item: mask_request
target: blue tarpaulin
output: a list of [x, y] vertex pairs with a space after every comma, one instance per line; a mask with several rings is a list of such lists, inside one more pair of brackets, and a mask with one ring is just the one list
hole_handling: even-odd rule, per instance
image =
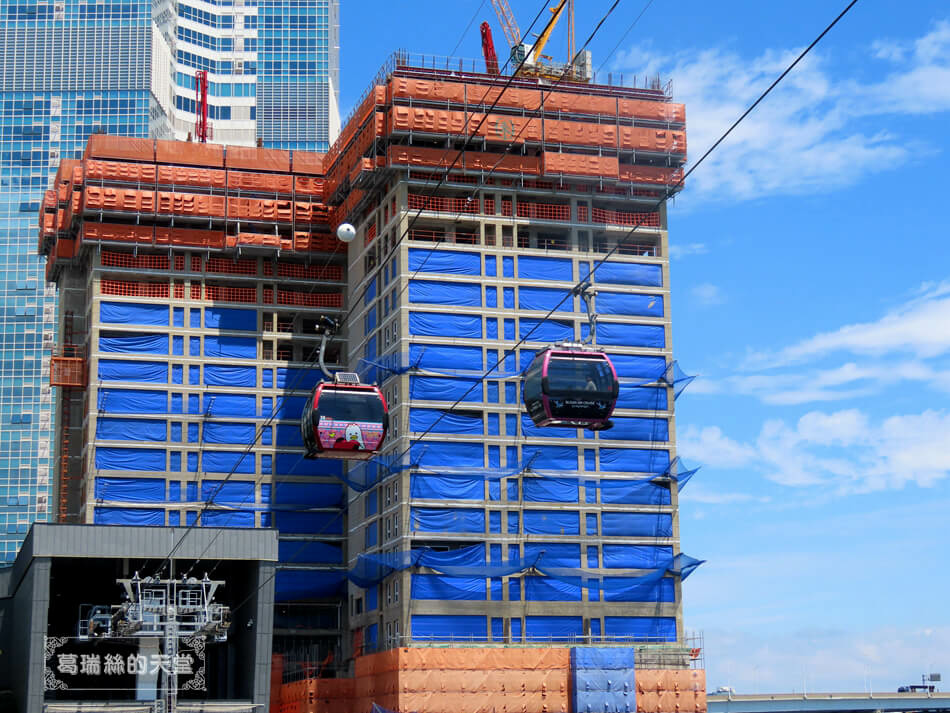
[[524, 584], [525, 601], [582, 601], [582, 590], [580, 584], [580, 578], [576, 578], [576, 581], [564, 581], [548, 577], [525, 576]]
[[238, 337], [209, 335], [204, 338], [204, 356], [209, 357], [252, 359], [257, 359], [257, 339], [249, 337]]
[[276, 420], [290, 420], [299, 421], [305, 405], [307, 401], [307, 397], [283, 396], [277, 397], [274, 412]]
[[667, 546], [617, 544], [606, 543], [602, 544], [604, 568], [625, 569], [644, 569], [669, 568], [673, 562], [673, 548]]
[[659, 356], [648, 356], [630, 355], [608, 354], [618, 376], [622, 378], [648, 379], [654, 381], [663, 377], [667, 368], [667, 364], [664, 358]]
[[632, 577], [605, 577], [604, 598], [605, 602], [675, 602], [675, 581], [667, 576], [656, 581], [644, 580], [644, 578]]
[[341, 483], [308, 482], [277, 482], [274, 486], [274, 505], [298, 505], [310, 507], [333, 507], [342, 505], [344, 501], [344, 490]]
[[481, 347], [448, 345], [429, 345], [411, 344], [409, 350], [409, 364], [421, 369], [442, 369], [483, 370], [483, 351]]
[[632, 640], [662, 642], [671, 642], [676, 640], [676, 620], [672, 617], [641, 617], [607, 616], [604, 619], [604, 634], [609, 637], [625, 637]]
[[104, 389], [100, 388], [97, 395], [97, 409], [102, 412], [111, 413], [161, 414], [167, 413], [167, 391], [119, 389]]
[[560, 567], [581, 567], [581, 545], [577, 543], [556, 543], [532, 542], [524, 544], [524, 561], [530, 561], [541, 558], [545, 565]]
[[304, 445], [300, 428], [298, 425], [278, 424], [276, 428], [275, 446], [290, 446], [301, 447]]
[[343, 524], [342, 511], [332, 512], [299, 512], [279, 511], [274, 513], [274, 521], [277, 528], [281, 533], [294, 534], [335, 535], [343, 534]]
[[441, 410], [433, 409], [411, 408], [410, 413], [409, 431], [421, 433], [423, 432], [484, 435], [484, 426], [480, 414], [477, 418]]
[[257, 331], [257, 315], [256, 310], [218, 307], [207, 307], [205, 311], [205, 327], [228, 330]]
[[107, 447], [106, 447], [95, 447], [95, 467], [99, 470], [118, 470], [164, 472], [166, 468], [166, 451], [162, 449]]
[[[257, 409], [255, 395], [216, 393], [206, 393], [204, 396], [203, 413], [209, 416], [236, 416], [253, 417]], [[206, 372], [209, 367], [206, 365]]]
[[461, 476], [453, 477], [441, 475], [423, 475], [413, 474], [411, 477], [410, 494], [412, 498], [458, 500], [483, 500], [485, 496], [484, 478], [477, 476]]
[[94, 524], [113, 525], [158, 526], [163, 526], [165, 522], [165, 511], [161, 509], [128, 508], [96, 507], [94, 511]]
[[561, 289], [526, 287], [520, 287], [518, 293], [519, 308], [523, 310], [547, 311], [552, 310], [567, 312], [573, 312], [573, 298], [569, 296], [570, 290]]
[[409, 280], [409, 303], [424, 303], [441, 305], [481, 307], [481, 285], [477, 283], [452, 283], [427, 280]]
[[162, 354], [167, 355], [169, 351], [169, 343], [168, 336], [164, 334], [127, 334], [106, 336], [101, 334], [99, 338], [99, 352], [122, 353]]
[[484, 577], [457, 577], [434, 574], [412, 574], [412, 591], [411, 595], [413, 600], [463, 600], [474, 601], [486, 599], [486, 581]]
[[578, 479], [574, 478], [561, 479], [548, 477], [538, 478], [525, 477], [523, 481], [523, 500], [530, 502], [554, 502], [577, 503], [579, 499]]
[[279, 388], [287, 388], [304, 391], [311, 391], [319, 382], [323, 380], [323, 374], [317, 369], [289, 368], [279, 367], [277, 370], [276, 386]]
[[666, 388], [621, 383], [616, 408], [623, 408], [647, 410], [666, 410], [668, 401]]
[[137, 478], [95, 477], [95, 497], [99, 500], [134, 502], [162, 502], [166, 501], [165, 492], [165, 480], [157, 478]]
[[482, 318], [476, 315], [411, 312], [409, 316], [409, 330], [411, 335], [444, 337], [482, 338]]
[[520, 278], [540, 280], [553, 280], [573, 282], [573, 265], [572, 260], [564, 258], [553, 258], [525, 256], [521, 255], [518, 260], [518, 274]]
[[104, 323], [114, 323], [132, 325], [146, 325], [169, 326], [169, 310], [167, 304], [144, 304], [104, 301], [100, 305], [100, 321]]
[[436, 615], [414, 614], [411, 618], [411, 625], [412, 639], [420, 641], [485, 641], [488, 637], [487, 617], [483, 615]]
[[550, 319], [546, 320], [527, 318], [521, 318], [519, 322], [519, 338], [532, 342], [551, 343], [561, 341], [570, 341], [575, 339], [573, 322], [554, 320]]
[[304, 540], [281, 540], [278, 544], [278, 558], [280, 562], [342, 564], [343, 560], [343, 552], [341, 546], [327, 543]]
[[[665, 337], [665, 328], [660, 325], [625, 324], [602, 321], [597, 321], [597, 346], [634, 346], [641, 347], [662, 348], [666, 346]], [[588, 326], [585, 322], [582, 326], [582, 336], [587, 337]]]
[[524, 445], [522, 449], [522, 463], [530, 462], [533, 469], [577, 470], [578, 456], [577, 446], [570, 446]]
[[421, 466], [429, 466], [437, 468], [449, 465], [453, 467], [484, 467], [484, 446], [480, 443], [431, 441], [427, 439], [412, 444], [410, 450], [410, 461]]
[[599, 482], [601, 493], [601, 502], [605, 504], [630, 504], [653, 505], [668, 505], [672, 501], [669, 489], [658, 485], [649, 480], [612, 480], [604, 479]]
[[600, 263], [594, 272], [594, 280], [598, 283], [604, 283], [628, 285], [638, 285], [658, 287], [662, 286], [662, 270], [659, 265], [612, 262]]
[[201, 484], [201, 500], [207, 503], [213, 501], [214, 503], [236, 505], [253, 504], [255, 499], [255, 481], [221, 480], [204, 480]]
[[202, 455], [202, 468], [205, 472], [216, 473], [255, 473], [255, 455], [251, 453], [205, 450]]
[[663, 317], [663, 296], [599, 291], [596, 297], [596, 310], [598, 314]]
[[625, 440], [654, 442], [655, 441], [665, 442], [669, 440], [668, 421], [664, 418], [619, 417], [615, 416], [612, 419], [614, 425], [611, 429], [600, 432], [600, 440]]
[[153, 441], [165, 441], [167, 436], [166, 420], [154, 420], [127, 418], [99, 417], [96, 423], [96, 439], [108, 440]]
[[602, 534], [607, 536], [672, 537], [672, 514], [666, 513], [605, 512], [601, 512], [601, 524]]
[[410, 376], [410, 394], [413, 399], [424, 400], [431, 400], [455, 402], [459, 400], [466, 402], [482, 402], [482, 389], [479, 379], [471, 378], [458, 378], [419, 376]]
[[527, 641], [560, 641], [569, 640], [583, 635], [583, 620], [581, 616], [525, 616], [525, 636]]
[[480, 275], [480, 255], [476, 252], [446, 251], [414, 248], [410, 248], [408, 252], [409, 264], [407, 268], [411, 271], [465, 275]]
[[211, 386], [238, 386], [255, 387], [257, 383], [257, 372], [256, 367], [248, 366], [241, 366], [206, 364], [204, 371], [205, 384]]
[[663, 474], [668, 470], [670, 464], [669, 451], [657, 449], [633, 449], [600, 447], [600, 462], [601, 470], [607, 472], [621, 472]]
[[323, 475], [337, 477], [342, 476], [342, 461], [331, 459], [319, 459], [311, 460], [303, 458], [302, 454], [277, 453], [275, 458], [274, 475]]
[[252, 423], [241, 423], [209, 421], [204, 424], [203, 433], [203, 442], [214, 444], [251, 444], [256, 436], [256, 426]]
[[255, 525], [255, 514], [253, 511], [239, 510], [205, 510], [201, 516], [201, 526], [206, 527], [235, 528], [253, 528]]
[[130, 361], [111, 359], [99, 359], [97, 368], [99, 381], [121, 381], [164, 384], [168, 382], [168, 366], [167, 362], [141, 361]]
[[484, 511], [479, 509], [458, 509], [413, 507], [411, 511], [411, 526], [414, 531], [425, 532], [458, 532], [485, 533], [485, 518]]
[[574, 511], [544, 510], [523, 510], [524, 534], [540, 534], [573, 535], [580, 534], [580, 516], [578, 512]]
[[275, 600], [279, 602], [335, 597], [344, 593], [346, 589], [346, 580], [344, 571], [338, 571], [295, 569], [293, 570], [278, 570], [275, 577]]

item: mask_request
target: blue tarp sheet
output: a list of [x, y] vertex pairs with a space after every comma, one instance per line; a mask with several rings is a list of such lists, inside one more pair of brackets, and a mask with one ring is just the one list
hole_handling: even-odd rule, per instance
[[581, 545], [577, 543], [555, 543], [533, 542], [524, 544], [524, 561], [531, 561], [541, 557], [545, 565], [560, 567], [581, 567]]
[[211, 357], [249, 359], [257, 359], [257, 339], [248, 337], [215, 336], [209, 335], [204, 338], [204, 356]]
[[411, 511], [411, 526], [414, 531], [425, 532], [458, 532], [485, 533], [485, 518], [484, 511], [480, 509], [461, 509], [413, 507]]
[[202, 457], [202, 468], [205, 472], [216, 473], [255, 473], [255, 457], [253, 453], [204, 450]]
[[548, 438], [577, 438], [577, 429], [566, 427], [543, 427], [535, 426], [532, 420], [526, 413], [521, 413], [521, 432], [523, 436], [529, 437]]
[[281, 367], [277, 369], [276, 383], [277, 388], [290, 388], [295, 390], [310, 391], [323, 379], [322, 373], [317, 369], [287, 368]]
[[578, 460], [577, 447], [568, 446], [524, 445], [522, 449], [522, 463], [530, 462], [532, 468], [576, 471]]
[[167, 413], [167, 391], [119, 389], [99, 389], [97, 396], [97, 409], [102, 412], [113, 413], [162, 414]]
[[481, 307], [481, 285], [476, 283], [453, 283], [425, 280], [409, 280], [409, 302], [443, 305]]
[[522, 317], [519, 322], [519, 338], [532, 342], [552, 343], [565, 340], [570, 341], [575, 339], [573, 322], [553, 320], [542, 320]]
[[518, 260], [518, 276], [521, 278], [541, 280], [553, 280], [574, 282], [572, 260], [563, 258], [555, 258], [520, 256]]
[[166, 356], [169, 352], [169, 343], [168, 336], [163, 334], [126, 334], [122, 335], [108, 336], [100, 335], [99, 342], [99, 348], [100, 352], [123, 353], [162, 354]]
[[525, 601], [582, 601], [582, 590], [580, 584], [580, 578], [576, 578], [576, 582], [572, 581], [564, 581], [548, 577], [525, 576], [524, 581], [524, 591]]
[[[625, 324], [602, 321], [597, 322], [597, 345], [602, 346], [630, 346], [660, 348], [665, 347], [665, 328], [660, 325], [649, 325]], [[582, 336], [586, 336], [588, 327], [585, 323], [582, 327]]]
[[339, 564], [343, 564], [343, 552], [341, 546], [321, 542], [294, 540], [281, 540], [278, 544], [278, 557], [280, 562]]
[[670, 462], [668, 451], [655, 449], [633, 449], [600, 447], [600, 462], [601, 470], [607, 472], [639, 472], [657, 474], [663, 474], [668, 470]]
[[480, 435], [484, 435], [484, 425], [481, 417], [476, 418], [462, 415], [456, 413], [434, 409], [411, 408], [409, 430], [413, 432], [421, 433], [423, 432]]
[[461, 400], [465, 402], [482, 402], [482, 389], [479, 379], [469, 378], [457, 378], [418, 376], [410, 376], [410, 390], [412, 399], [445, 401], [454, 402]]
[[204, 310], [205, 318], [205, 327], [228, 330], [257, 331], [257, 315], [256, 310], [214, 307], [209, 307]]
[[647, 410], [666, 410], [668, 401], [666, 388], [637, 385], [621, 383], [616, 407]]
[[482, 318], [476, 315], [411, 312], [409, 318], [409, 330], [411, 335], [445, 337], [482, 338]]
[[573, 297], [564, 298], [569, 294], [569, 290], [559, 289], [528, 287], [520, 287], [518, 295], [519, 308], [525, 310], [547, 311], [552, 310], [567, 312], [573, 312]]
[[488, 639], [487, 617], [483, 615], [435, 615], [413, 614], [411, 620], [412, 639], [420, 641], [484, 641]]
[[607, 536], [672, 537], [672, 516], [666, 513], [601, 512], [601, 526], [602, 534]]
[[165, 480], [153, 478], [131, 478], [95, 477], [95, 497], [99, 500], [134, 502], [162, 502], [166, 501], [165, 492]]
[[96, 439], [108, 440], [151, 441], [165, 441], [167, 436], [166, 420], [151, 420], [131, 418], [121, 418], [99, 417], [96, 424]]
[[290, 420], [299, 421], [308, 397], [281, 396], [277, 397], [274, 412], [276, 420]]
[[580, 517], [579, 512], [551, 510], [523, 510], [523, 525], [525, 534], [540, 534], [573, 535], [580, 534]]
[[224, 480], [204, 480], [201, 485], [201, 500], [207, 503], [213, 501], [214, 503], [236, 505], [253, 504], [255, 499], [255, 482], [251, 481]]
[[663, 297], [658, 295], [650, 295], [600, 291], [597, 295], [595, 304], [597, 313], [601, 315], [619, 315], [663, 317]]
[[275, 600], [279, 602], [334, 597], [346, 592], [346, 582], [345, 573], [341, 571], [313, 570], [278, 570], [275, 579]]
[[669, 441], [668, 420], [659, 418], [623, 417], [614, 416], [612, 420], [614, 424], [611, 429], [600, 432], [600, 440], [627, 440], [652, 442], [657, 441], [664, 442]]
[[255, 387], [257, 383], [257, 367], [207, 364], [204, 369], [205, 373], [204, 377], [206, 385], [223, 386], [238, 386]]
[[644, 569], [669, 568], [673, 562], [673, 547], [663, 546], [618, 544], [603, 543], [602, 548], [603, 552], [604, 568], [625, 569]]
[[659, 265], [636, 264], [613, 262], [600, 263], [594, 272], [594, 280], [598, 283], [604, 283], [628, 285], [638, 285], [658, 287], [662, 286], [662, 271]]
[[639, 617], [605, 616], [604, 621], [604, 634], [611, 637], [628, 637], [632, 640], [670, 642], [676, 640], [676, 620], [672, 617]]
[[309, 507], [334, 507], [344, 504], [344, 490], [342, 484], [332, 483], [279, 482], [274, 485], [274, 492], [273, 501], [275, 505], [301, 505]]
[[95, 454], [95, 467], [99, 470], [121, 470], [162, 472], [166, 471], [166, 451], [162, 449], [103, 447], [97, 447]]
[[214, 444], [251, 444], [256, 436], [256, 426], [251, 423], [241, 423], [219, 422], [211, 421], [204, 423], [203, 442]]
[[110, 359], [99, 359], [98, 364], [98, 378], [102, 381], [123, 381], [149, 383], [160, 383], [164, 384], [168, 382], [168, 366], [167, 362], [141, 361], [129, 361]]
[[279, 424], [276, 427], [275, 445], [280, 446], [292, 446], [301, 447], [304, 445], [299, 425]]
[[674, 602], [675, 598], [674, 580], [668, 576], [656, 581], [643, 582], [640, 578], [632, 577], [605, 577], [604, 601], [609, 602]]
[[581, 616], [525, 616], [525, 636], [527, 641], [557, 641], [569, 640], [583, 635], [583, 620]]
[[119, 508], [106, 507], [96, 507], [94, 513], [94, 524], [113, 525], [159, 526], [165, 525], [165, 511], [160, 509]]
[[413, 600], [447, 600], [484, 601], [486, 597], [486, 579], [482, 577], [457, 577], [434, 574], [412, 574], [412, 591], [411, 595]]
[[255, 514], [253, 511], [239, 510], [205, 510], [201, 516], [201, 526], [206, 527], [235, 528], [253, 528], [255, 525]]
[[671, 501], [670, 491], [648, 480], [609, 480], [605, 479], [600, 481], [599, 485], [601, 492], [601, 502], [605, 504], [630, 504], [653, 505], [668, 505]]
[[279, 511], [274, 513], [274, 520], [276, 528], [282, 533], [295, 534], [336, 535], [343, 534], [343, 522], [342, 511], [332, 512], [295, 512]]
[[132, 325], [146, 325], [169, 326], [169, 312], [167, 304], [141, 304], [120, 302], [102, 301], [100, 305], [100, 321], [104, 323], [114, 323]]
[[[217, 393], [205, 393], [203, 411], [207, 416], [236, 416], [253, 417], [257, 410], [256, 397], [252, 395]], [[208, 368], [206, 365], [206, 373]]]
[[411, 344], [409, 350], [409, 363], [421, 369], [442, 369], [483, 370], [483, 352], [481, 347], [446, 345], [427, 345]]
[[611, 648], [589, 647], [571, 648], [571, 665], [574, 670], [592, 670], [599, 671], [622, 670], [633, 671], [635, 667], [635, 650], [631, 648]]
[[464, 467], [484, 467], [484, 446], [480, 443], [472, 443], [431, 441], [427, 439], [423, 441], [412, 443], [410, 451], [410, 461], [419, 465], [437, 468], [441, 466]]
[[526, 477], [523, 481], [523, 500], [530, 502], [554, 502], [577, 503], [579, 499], [578, 479], [538, 478], [530, 478]]
[[410, 248], [408, 252], [409, 265], [408, 270], [413, 271], [465, 275], [481, 275], [480, 256], [477, 252], [470, 253], [455, 251], [450, 251]]
[[342, 461], [329, 459], [319, 459], [311, 460], [303, 458], [301, 454], [278, 453], [275, 458], [274, 475], [323, 475], [337, 477], [342, 476]]
[[433, 476], [412, 474], [411, 478], [410, 495], [414, 498], [458, 500], [483, 500], [485, 496], [484, 478], [476, 476], [449, 477], [437, 475]]
[[664, 376], [667, 366], [665, 358], [657, 356], [646, 356], [630, 355], [608, 354], [619, 378], [628, 378], [656, 380]]

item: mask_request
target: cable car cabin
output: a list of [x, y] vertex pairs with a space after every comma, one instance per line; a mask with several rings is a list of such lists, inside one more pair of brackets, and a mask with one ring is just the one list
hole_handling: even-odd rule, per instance
[[613, 365], [605, 353], [590, 350], [563, 348], [549, 348], [537, 354], [525, 373], [523, 399], [529, 415], [537, 427], [562, 426], [604, 430], [613, 425], [609, 419], [615, 407], [619, 392], [619, 384]]
[[389, 425], [388, 407], [382, 394], [376, 386], [360, 384], [357, 376], [348, 377], [356, 383], [343, 383], [342, 374], [336, 374], [334, 382], [324, 382], [317, 385], [306, 405], [301, 420], [301, 431], [308, 458], [319, 458], [368, 459], [379, 450], [385, 438]]

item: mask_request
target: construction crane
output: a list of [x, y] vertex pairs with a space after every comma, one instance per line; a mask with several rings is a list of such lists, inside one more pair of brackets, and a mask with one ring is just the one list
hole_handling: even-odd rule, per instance
[[499, 75], [500, 71], [490, 27], [488, 22], [483, 22], [480, 27], [482, 42], [482, 50], [485, 61], [487, 73], [493, 75]]
[[[560, 0], [555, 7], [550, 8], [552, 16], [532, 46], [523, 41], [520, 30], [506, 0], [492, 0], [492, 4], [506, 37], [510, 43], [512, 64], [519, 67], [515, 76], [524, 77], [535, 77], [554, 81], [563, 80], [578, 82], [590, 82], [592, 78], [592, 64], [590, 52], [585, 50], [575, 56], [574, 47], [574, 0]], [[556, 25], [566, 12], [568, 19], [568, 63], [554, 62], [551, 57], [542, 54]], [[485, 47], [483, 28], [483, 52]]]
[[208, 114], [208, 72], [203, 70], [199, 70], [195, 72], [196, 92], [196, 137], [199, 142], [206, 143], [209, 137]]

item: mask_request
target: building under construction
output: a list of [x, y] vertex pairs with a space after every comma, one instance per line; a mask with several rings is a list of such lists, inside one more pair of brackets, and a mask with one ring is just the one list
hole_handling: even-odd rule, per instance
[[[61, 521], [166, 526], [203, 526], [277, 528], [279, 537], [271, 708], [280, 713], [369, 710], [372, 702], [398, 711], [705, 711], [700, 651], [682, 626], [682, 581], [698, 563], [681, 552], [677, 512], [680, 489], [691, 474], [675, 455], [674, 401], [683, 383], [673, 360], [666, 213], [661, 199], [679, 185], [686, 156], [684, 109], [664, 91], [517, 78], [431, 67], [398, 54], [379, 74], [327, 155], [94, 136], [81, 162], [64, 162], [42, 209], [39, 244], [60, 292], [60, 341], [51, 369], [58, 390], [56, 509]], [[596, 289], [596, 346], [609, 354], [622, 384], [610, 431], [536, 427], [523, 411], [520, 387], [523, 370], [546, 345], [585, 340], [590, 322], [574, 286], [587, 278]], [[298, 420], [311, 389], [323, 378], [314, 360], [322, 316], [344, 321], [327, 350], [327, 363], [379, 384], [390, 407], [390, 433], [379, 455], [366, 463], [304, 458]], [[355, 225], [358, 237], [347, 245], [333, 237], [343, 221]]]

